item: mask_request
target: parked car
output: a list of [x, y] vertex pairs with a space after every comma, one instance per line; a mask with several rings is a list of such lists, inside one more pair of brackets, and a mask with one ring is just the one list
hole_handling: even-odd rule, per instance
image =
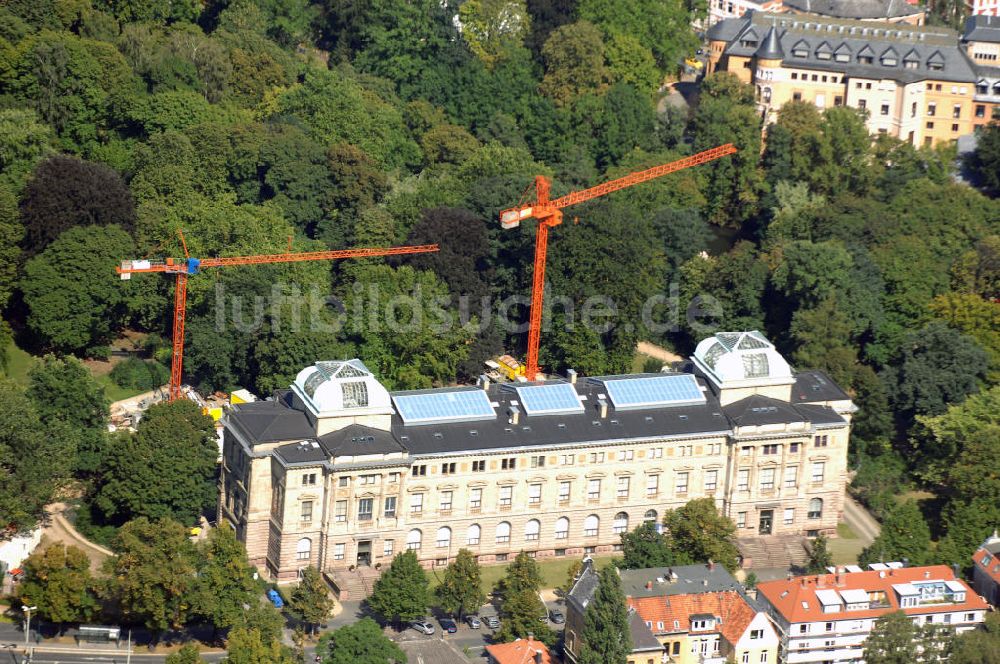
[[500, 626], [500, 620], [498, 616], [493, 615], [483, 618], [487, 626], [492, 629], [498, 629]]
[[471, 629], [481, 629], [482, 623], [478, 616], [472, 615], [466, 616], [466, 621]]
[[410, 627], [425, 635], [432, 635], [436, 632], [434, 626], [426, 619], [422, 619], [411, 622]]
[[564, 624], [566, 620], [565, 616], [562, 612], [557, 610], [550, 611], [550, 619], [553, 624]]
[[449, 618], [442, 618], [438, 621], [443, 631], [450, 633], [457, 633], [457, 624], [453, 619]]

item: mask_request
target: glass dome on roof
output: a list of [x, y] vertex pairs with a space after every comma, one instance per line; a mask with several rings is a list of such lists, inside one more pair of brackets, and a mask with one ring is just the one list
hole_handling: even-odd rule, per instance
[[697, 347], [694, 354], [695, 359], [722, 382], [755, 379], [790, 379], [792, 375], [790, 366], [760, 331], [748, 331], [746, 332], [721, 332], [700, 342]]

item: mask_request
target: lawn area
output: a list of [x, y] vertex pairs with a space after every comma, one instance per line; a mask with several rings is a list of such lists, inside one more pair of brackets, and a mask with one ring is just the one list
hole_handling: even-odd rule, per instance
[[[539, 561], [538, 565], [541, 572], [543, 589], [555, 588], [563, 585], [566, 581], [569, 568], [577, 558], [573, 557], [567, 557]], [[484, 592], [489, 593], [506, 572], [507, 564], [485, 565], [481, 567], [481, 575]], [[429, 572], [430, 587], [432, 590], [439, 585], [444, 576], [444, 568]], [[592, 557], [596, 568], [600, 568], [604, 566], [616, 556], [601, 555]]]
[[642, 373], [646, 372], [646, 364], [650, 362], [656, 362], [658, 365], [656, 370], [659, 371], [659, 366], [662, 366], [663, 362], [643, 353], [637, 351], [633, 357], [631, 373]]
[[106, 396], [110, 402], [115, 402], [135, 396], [142, 393], [144, 391], [135, 389], [119, 387], [107, 374], [95, 375], [96, 382], [104, 388]]
[[856, 564], [858, 556], [866, 544], [861, 540], [848, 524], [841, 522], [838, 526], [838, 537], [828, 539], [828, 549], [832, 556], [834, 563], [839, 565], [852, 564]]
[[5, 377], [9, 378], [22, 385], [27, 385], [28, 381], [27, 374], [36, 359], [25, 351], [19, 348], [11, 341], [7, 347], [8, 361], [8, 366], [6, 372], [1, 372]]

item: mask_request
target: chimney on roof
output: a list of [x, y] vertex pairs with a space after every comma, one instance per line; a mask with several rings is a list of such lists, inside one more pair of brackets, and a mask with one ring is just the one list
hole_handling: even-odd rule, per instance
[[817, 588], [824, 588], [826, 583], [826, 575], [821, 574], [816, 577]]
[[533, 632], [529, 632], [527, 637], [529, 642], [530, 643], [533, 639], [534, 641], [534, 636]]
[[709, 571], [714, 571], [715, 567], [715, 562], [711, 559], [710, 558], [707, 562], [707, 567]]
[[806, 588], [808, 584], [808, 577], [803, 576], [802, 578], [801, 576], [801, 586], [802, 588]]
[[844, 581], [843, 576], [842, 574], [838, 572], [835, 576], [835, 585], [839, 587], [845, 585]]
[[533, 657], [535, 664], [542, 664], [543, 661], [542, 652], [541, 650], [536, 650]]
[[925, 570], [924, 573], [924, 577], [925, 579], [929, 579], [930, 577], [930, 572], [929, 570]]
[[651, 590], [653, 586], [653, 582], [651, 581], [647, 581], [645, 585], [645, 587], [647, 590]]
[[478, 382], [478, 386], [485, 390], [489, 388], [490, 382], [489, 377], [484, 374], [480, 374]]
[[602, 396], [598, 400], [598, 405], [597, 405], [600, 418], [606, 418], [608, 413], [608, 404], [607, 399]]
[[573, 369], [568, 369], [566, 373], [568, 381], [572, 384], [576, 384], [577, 380], [577, 371]]
[[704, 587], [706, 587], [710, 584], [708, 584], [708, 579], [706, 578], [704, 578], [702, 583]]
[[511, 405], [508, 410], [508, 415], [509, 423], [515, 425], [519, 423], [520, 413], [521, 412], [519, 407], [515, 405]]

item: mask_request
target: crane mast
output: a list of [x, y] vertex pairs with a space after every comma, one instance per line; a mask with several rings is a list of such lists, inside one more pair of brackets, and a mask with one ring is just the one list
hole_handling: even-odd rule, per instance
[[533, 218], [537, 220], [528, 344], [525, 376], [529, 381], [534, 380], [539, 370], [538, 353], [540, 342], [545, 270], [549, 229], [560, 224], [563, 216], [562, 209], [685, 169], [712, 161], [737, 152], [737, 148], [730, 143], [703, 151], [691, 156], [627, 175], [590, 188], [570, 193], [555, 199], [550, 199], [551, 183], [545, 176], [535, 176], [535, 200], [504, 210], [500, 213], [500, 222], [503, 229], [517, 228], [522, 221]]

